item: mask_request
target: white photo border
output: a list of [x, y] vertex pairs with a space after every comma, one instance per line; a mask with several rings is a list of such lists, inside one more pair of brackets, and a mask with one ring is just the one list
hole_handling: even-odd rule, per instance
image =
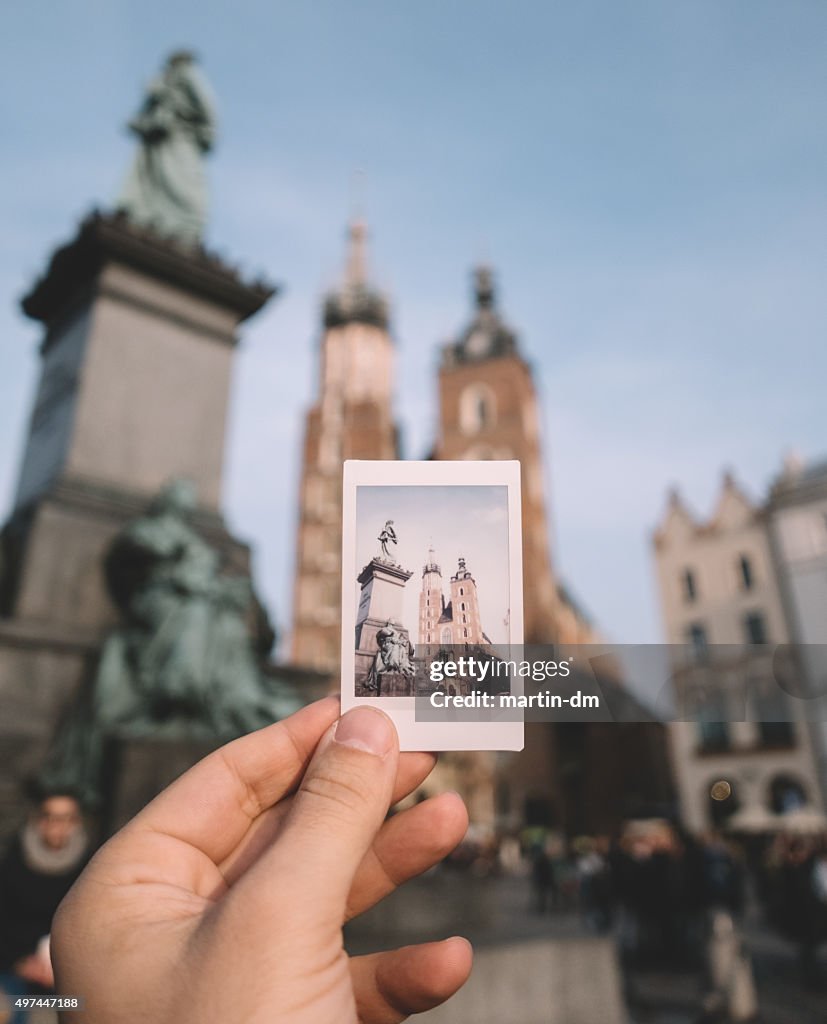
[[356, 510], [357, 488], [375, 486], [506, 486], [508, 499], [509, 616], [509, 645], [523, 644], [523, 591], [520, 465], [519, 461], [372, 461], [346, 460], [343, 471], [341, 707], [343, 713], [353, 707], [366, 705], [378, 707], [394, 720], [399, 736], [401, 750], [447, 751], [458, 750], [519, 751], [524, 747], [524, 726], [522, 722], [471, 723], [429, 722], [415, 721], [415, 697], [355, 697], [355, 648], [356, 607], [353, 598], [354, 573], [356, 567]]

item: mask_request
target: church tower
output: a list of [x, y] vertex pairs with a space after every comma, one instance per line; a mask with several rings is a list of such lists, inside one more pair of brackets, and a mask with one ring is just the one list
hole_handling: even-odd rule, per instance
[[453, 643], [482, 645], [491, 642], [483, 630], [480, 618], [476, 581], [467, 567], [465, 558], [459, 557], [457, 571], [450, 579], [451, 603], [450, 602], [453, 624]]
[[436, 563], [434, 548], [430, 547], [428, 553], [428, 560], [423, 567], [422, 584], [419, 605], [419, 645], [427, 645], [439, 643], [438, 623], [444, 611], [444, 602], [442, 584], [441, 567]]
[[454, 342], [444, 347], [439, 374], [439, 433], [434, 457], [446, 460], [517, 459], [521, 462], [525, 633], [525, 642], [554, 642], [560, 638], [561, 608], [551, 562], [544, 491], [538, 402], [530, 367], [519, 351], [516, 336], [502, 319], [496, 305], [493, 275], [488, 267], [477, 267], [474, 276], [475, 308], [470, 322]]
[[349, 228], [346, 266], [343, 283], [325, 298], [319, 364], [319, 382], [316, 400], [307, 414], [304, 439], [293, 606], [292, 661], [299, 666], [333, 672], [339, 664], [340, 642], [342, 478], [343, 462], [348, 459], [393, 459], [397, 457], [397, 433], [392, 412], [393, 350], [387, 301], [368, 281], [366, 266], [366, 225], [356, 220]]

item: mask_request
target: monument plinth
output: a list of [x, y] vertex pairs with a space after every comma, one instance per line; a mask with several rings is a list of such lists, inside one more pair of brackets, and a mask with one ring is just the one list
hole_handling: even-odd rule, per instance
[[[355, 636], [355, 673], [357, 696], [377, 696], [377, 682], [369, 682], [380, 645], [380, 631], [390, 626], [393, 630], [395, 642], [407, 649], [410, 645], [409, 631], [401, 624], [404, 617], [404, 588], [413, 573], [392, 560], [376, 556], [364, 567], [357, 578], [361, 591], [356, 619]], [[413, 692], [411, 679], [403, 673], [386, 672], [383, 679], [381, 695], [408, 695]]]
[[[21, 303], [26, 314], [44, 325], [40, 372], [14, 506], [0, 536], [0, 700], [7, 711], [0, 723], [0, 760], [19, 766], [0, 792], [0, 814], [14, 802], [20, 779], [41, 760], [59, 718], [95, 665], [103, 635], [119, 620], [108, 594], [103, 570], [104, 552], [125, 523], [143, 513], [156, 493], [174, 477], [192, 481], [198, 494], [192, 524], [218, 550], [226, 573], [249, 575], [249, 548], [229, 534], [220, 511], [227, 405], [238, 325], [265, 305], [276, 289], [261, 282], [244, 282], [236, 270], [199, 247], [161, 237], [119, 215], [95, 214], [83, 222], [74, 240], [54, 253], [47, 270]], [[26, 736], [27, 758], [16, 757], [21, 735]]]

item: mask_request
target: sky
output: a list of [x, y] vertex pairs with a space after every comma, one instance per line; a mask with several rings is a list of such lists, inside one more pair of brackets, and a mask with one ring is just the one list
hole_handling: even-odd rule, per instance
[[0, 190], [0, 325], [4, 355], [0, 387], [0, 506], [10, 508], [37, 371], [38, 326], [23, 319], [17, 301], [85, 211], [112, 203], [134, 150], [123, 127], [166, 53], [183, 45], [196, 49], [219, 103], [220, 139], [210, 163], [210, 245], [249, 272], [264, 271], [284, 292], [243, 328], [233, 383], [223, 507], [232, 530], [254, 544], [256, 580], [283, 637], [289, 625], [302, 414], [314, 396], [320, 299], [341, 273], [345, 225], [357, 202], [370, 226], [372, 275], [390, 296], [397, 349], [397, 404], [406, 457], [423, 457], [434, 437], [437, 347], [457, 332], [470, 312], [470, 267], [485, 259], [497, 269], [500, 305], [532, 365], [543, 405], [544, 456], [554, 556], [562, 577], [609, 637], [618, 642], [656, 642], [661, 636], [649, 539], [671, 484], [679, 484], [691, 507], [708, 514], [727, 466], [755, 498], [761, 495], [790, 448], [813, 460], [825, 455], [827, 181], [827, 6], [820, 0], [641, 0], [564, 3], [421, 0], [416, 4], [321, 0], [214, 3], [31, 1], [5, 11], [0, 67], [4, 189]]
[[[509, 615], [508, 488], [503, 486], [430, 486], [358, 486], [356, 501], [355, 569], [350, 567], [355, 577], [374, 555], [381, 554], [377, 537], [387, 519], [392, 520], [398, 543], [390, 548], [392, 557], [413, 574], [405, 588], [403, 601], [404, 619], [414, 644], [418, 644], [418, 620], [423, 566], [428, 560], [429, 547], [433, 546], [435, 560], [441, 569], [445, 599], [450, 599], [450, 577], [457, 572], [459, 558], [463, 557], [476, 582], [482, 628], [494, 643], [508, 644], [509, 635], [506, 623]], [[358, 607], [359, 586], [354, 583], [354, 598]]]

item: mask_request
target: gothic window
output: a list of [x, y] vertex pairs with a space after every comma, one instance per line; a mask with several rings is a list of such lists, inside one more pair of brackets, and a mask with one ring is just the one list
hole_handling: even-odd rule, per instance
[[461, 586], [459, 591], [460, 595], [463, 595], [464, 593], [464, 588], [462, 587]]
[[451, 628], [447, 626], [443, 628], [441, 635], [441, 644], [451, 644]]
[[463, 634], [464, 638], [467, 638], [468, 636], [468, 632], [467, 628], [464, 628], [463, 630]]
[[496, 399], [493, 391], [488, 385], [478, 382], [469, 385], [464, 389], [460, 397], [459, 421], [462, 432], [467, 435], [477, 434], [494, 426], [496, 419]]
[[696, 704], [695, 713], [697, 717], [698, 737], [700, 749], [704, 752], [718, 752], [730, 749], [731, 741], [729, 722], [729, 712], [726, 696], [721, 690], [711, 689], [696, 695]]
[[682, 582], [684, 598], [687, 603], [695, 602], [697, 596], [697, 587], [694, 572], [688, 568], [682, 573]]
[[764, 617], [761, 612], [755, 611], [747, 614], [744, 619], [745, 643], [752, 645], [759, 645], [768, 643], [767, 632]]
[[463, 611], [463, 613], [466, 609], [465, 604], [466, 603], [462, 602], [460, 608], [461, 606], [461, 611]]
[[773, 778], [769, 787], [769, 801], [771, 809], [774, 813], [781, 814], [787, 813], [804, 807], [807, 802], [806, 792], [802, 784], [796, 779], [788, 775], [780, 774]]
[[696, 659], [701, 660], [705, 657], [707, 653], [708, 643], [706, 629], [703, 624], [695, 622], [688, 627], [687, 634], [687, 641], [690, 645], [693, 653]]

